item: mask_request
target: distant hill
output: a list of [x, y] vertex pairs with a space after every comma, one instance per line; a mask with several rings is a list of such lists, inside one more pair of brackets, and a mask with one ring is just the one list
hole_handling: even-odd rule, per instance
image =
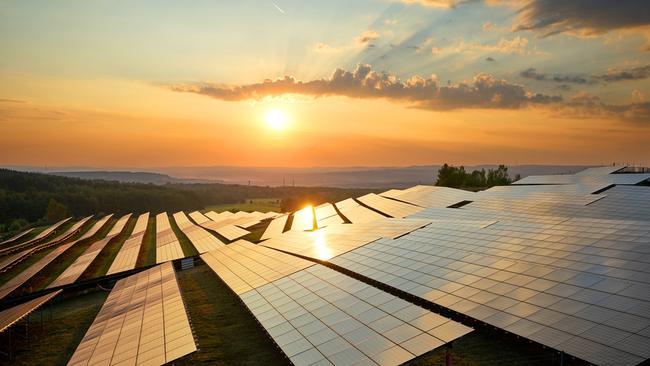
[[[321, 167], [295, 168], [269, 167], [236, 167], [224, 166], [202, 167], [176, 167], [138, 168], [130, 171], [124, 170], [98, 170], [91, 167], [63, 168], [54, 171], [50, 169], [34, 167], [9, 167], [14, 170], [29, 171], [86, 179], [141, 183], [165, 184], [172, 183], [213, 183], [236, 184], [277, 187], [284, 186], [357, 188], [404, 188], [419, 184], [433, 184], [440, 165], [426, 165], [422, 166], [394, 167]], [[516, 165], [508, 167], [511, 178], [519, 174], [522, 178], [531, 175], [558, 174], [571, 174], [589, 167], [578, 165]], [[475, 169], [495, 169], [498, 165], [464, 166], [470, 172]]]
[[50, 172], [49, 174], [60, 176], [83, 179], [113, 181], [131, 183], [169, 184], [170, 183], [216, 183], [212, 180], [200, 179], [191, 179], [175, 178], [165, 174], [150, 172], [113, 171], [63, 171], [61, 172]]
[[[404, 188], [419, 184], [434, 184], [440, 164], [426, 166], [394, 167], [362, 167], [340, 168], [265, 168], [243, 167], [183, 167], [157, 168], [158, 172], [164, 173], [177, 177], [196, 179], [216, 180], [234, 184], [249, 184], [264, 186], [283, 186], [322, 186], [347, 188], [351, 187], [360, 188]], [[511, 178], [518, 174], [522, 177], [531, 175], [552, 174], [571, 174], [589, 167], [587, 166], [540, 165], [517, 165], [508, 167]], [[471, 171], [475, 169], [495, 169], [498, 165], [478, 165], [476, 166], [465, 166], [466, 171]]]

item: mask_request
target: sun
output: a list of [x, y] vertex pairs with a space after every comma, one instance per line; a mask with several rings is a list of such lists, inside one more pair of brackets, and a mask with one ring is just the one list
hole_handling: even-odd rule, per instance
[[288, 118], [286, 114], [283, 110], [277, 109], [272, 109], [267, 112], [266, 117], [266, 122], [268, 127], [274, 130], [283, 130], [287, 128], [288, 124]]

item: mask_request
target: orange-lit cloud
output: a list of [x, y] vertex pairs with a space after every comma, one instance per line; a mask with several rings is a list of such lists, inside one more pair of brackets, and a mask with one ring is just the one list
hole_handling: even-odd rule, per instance
[[445, 110], [461, 108], [519, 108], [532, 104], [545, 104], [559, 102], [561, 97], [530, 92], [520, 85], [513, 84], [484, 73], [476, 75], [471, 82], [441, 85], [435, 75], [425, 78], [414, 76], [403, 82], [393, 74], [374, 71], [370, 65], [359, 64], [353, 72], [337, 68], [329, 78], [313, 80], [304, 82], [289, 76], [274, 80], [266, 80], [260, 83], [235, 86], [227, 86], [209, 83], [176, 85], [171, 87], [174, 91], [195, 93], [226, 101], [257, 100], [289, 94], [295, 94], [315, 97], [334, 96], [369, 99], [379, 98], [406, 103], [413, 107], [436, 110]]

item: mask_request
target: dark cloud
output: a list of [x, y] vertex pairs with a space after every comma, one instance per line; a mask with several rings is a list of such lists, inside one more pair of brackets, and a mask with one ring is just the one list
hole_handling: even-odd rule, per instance
[[650, 64], [647, 65], [624, 70], [611, 70], [604, 74], [594, 76], [598, 79], [605, 82], [611, 82], [631, 80], [640, 80], [645, 79], [650, 77]]
[[586, 93], [581, 93], [572, 97], [561, 107], [566, 110], [570, 115], [590, 118], [597, 116], [620, 119], [637, 122], [646, 123], [650, 123], [650, 102], [637, 102], [626, 104], [611, 104], [603, 102], [599, 97]]
[[586, 75], [574, 75], [550, 74], [538, 72], [535, 68], [530, 68], [520, 72], [519, 76], [523, 78], [539, 81], [553, 82], [561, 84], [579, 84], [584, 85], [595, 84], [600, 82], [605, 83], [640, 80], [650, 78], [650, 64], [646, 65], [627, 69], [614, 69], [610, 70], [605, 73]]
[[424, 78], [416, 76], [404, 81], [391, 74], [372, 70], [371, 66], [359, 64], [353, 72], [337, 68], [330, 77], [303, 82], [289, 76], [274, 80], [266, 80], [260, 83], [235, 86], [228, 86], [208, 83], [177, 85], [171, 87], [174, 91], [195, 93], [226, 101], [254, 100], [291, 94], [315, 97], [338, 96], [367, 99], [380, 98], [407, 103], [413, 107], [436, 110], [444, 110], [460, 108], [499, 108], [512, 109], [534, 104], [560, 103], [562, 97], [533, 93], [521, 86], [497, 79], [490, 75], [483, 73], [476, 75], [471, 82], [441, 85], [435, 76]]
[[490, 62], [494, 62], [495, 60], [495, 59], [491, 57], [487, 57], [485, 60], [485, 61]]
[[574, 75], [563, 75], [555, 74], [551, 75], [537, 72], [536, 68], [530, 68], [521, 72], [520, 72], [519, 76], [524, 78], [531, 79], [539, 81], [549, 81], [559, 83], [584, 84], [592, 84], [596, 82], [588, 76]]
[[645, 0], [531, 0], [519, 10], [519, 17], [515, 24], [515, 30], [532, 30], [541, 32], [542, 36], [547, 36], [559, 33], [571, 33], [581, 35], [591, 35], [603, 33], [610, 30], [641, 27], [650, 25], [650, 7]]

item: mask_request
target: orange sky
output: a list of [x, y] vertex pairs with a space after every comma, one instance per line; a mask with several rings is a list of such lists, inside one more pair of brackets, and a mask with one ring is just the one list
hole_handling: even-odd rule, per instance
[[[536, 37], [535, 31], [513, 33], [511, 25], [532, 20], [517, 17], [511, 7], [480, 3], [453, 8], [424, 6], [420, 3], [383, 2], [379, 13], [371, 0], [365, 0], [348, 9], [344, 3], [332, 2], [339, 20], [335, 24], [318, 16], [328, 9], [314, 9], [301, 2], [285, 1], [283, 14], [268, 8], [245, 24], [234, 23], [232, 15], [256, 13], [245, 5], [203, 4], [220, 7], [224, 24], [201, 24], [202, 9], [187, 9], [182, 6], [158, 9], [159, 23], [146, 17], [148, 7], [124, 8], [108, 3], [112, 15], [76, 0], [69, 0], [62, 8], [15, 3], [0, 12], [0, 40], [8, 57], [0, 63], [0, 165], [116, 167], [199, 166], [219, 165], [304, 167], [309, 166], [395, 166], [444, 163], [571, 164], [632, 163], [650, 165], [650, 102], [650, 52], [643, 51], [648, 27], [641, 25], [594, 25], [594, 37], [582, 38], [561, 30], [554, 37]], [[286, 129], [269, 128], [267, 116], [270, 110], [280, 110], [288, 120]], [[69, 16], [69, 9], [86, 15], [86, 20]], [[483, 7], [483, 18], [477, 19], [474, 7]], [[173, 17], [181, 11], [187, 18]]]

